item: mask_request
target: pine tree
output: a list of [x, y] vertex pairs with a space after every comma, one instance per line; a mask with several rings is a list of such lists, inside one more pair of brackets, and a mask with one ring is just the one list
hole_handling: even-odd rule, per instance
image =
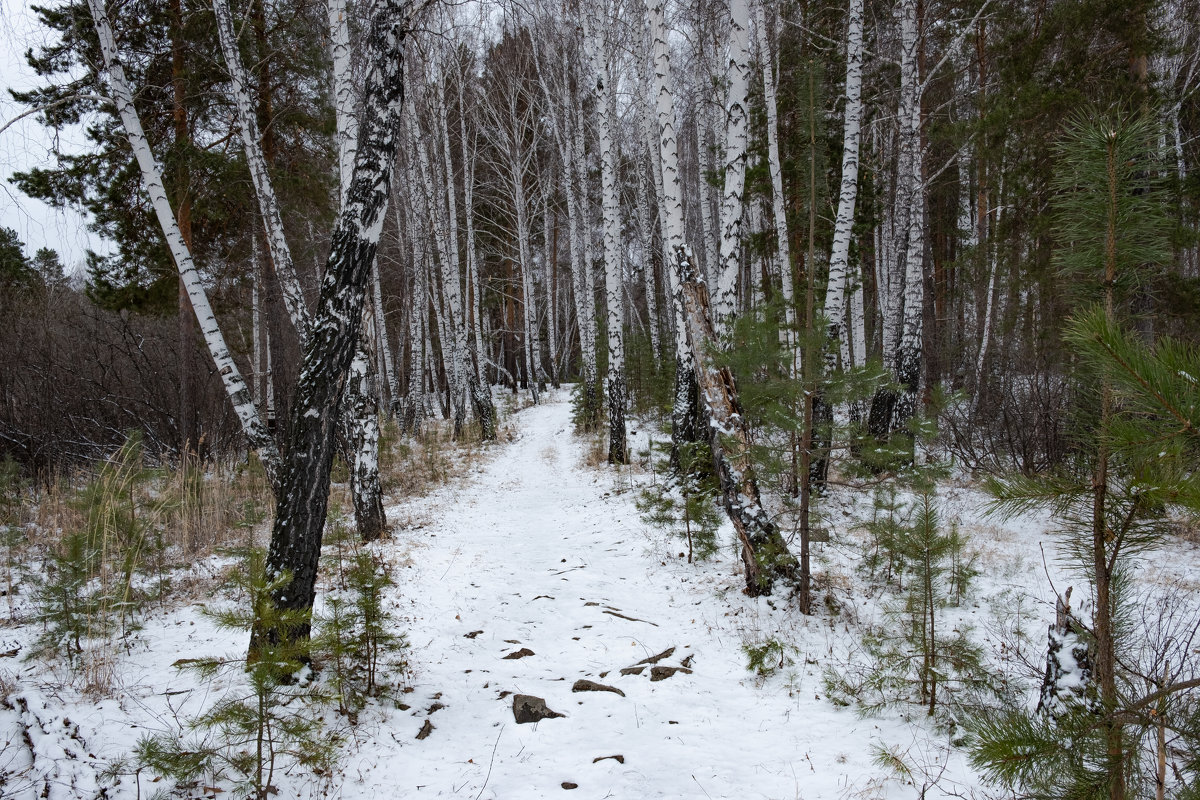
[[[1123, 386], [1137, 386], [1142, 401], [1164, 414], [1162, 402], [1120, 362], [1127, 357], [1147, 369], [1154, 361], [1117, 334], [1117, 315], [1129, 316], [1132, 290], [1147, 267], [1166, 258], [1163, 206], [1150, 178], [1154, 171], [1147, 157], [1155, 129], [1150, 117], [1115, 114], [1076, 118], [1061, 147], [1057, 227], [1063, 246], [1058, 263], [1074, 280], [1079, 298], [1101, 302], [1096, 310], [1080, 314], [1068, 339], [1081, 348], [1082, 359], [1075, 377], [1077, 393], [1084, 411], [1074, 469], [1043, 477], [1018, 476], [989, 481], [998, 514], [1009, 515], [1033, 508], [1050, 509], [1061, 522], [1070, 563], [1093, 588], [1092, 618], [1079, 626], [1090, 632], [1091, 675], [1095, 685], [1083, 695], [1095, 701], [1079, 702], [1047, 719], [1029, 719], [1018, 709], [987, 717], [978, 724], [974, 760], [989, 776], [1031, 792], [1121, 800], [1135, 790], [1139, 781], [1138, 722], [1127, 714], [1128, 677], [1122, 653], [1134, 644], [1123, 640], [1118, 622], [1133, 577], [1134, 557], [1160, 540], [1166, 497], [1155, 482], [1142, 479], [1157, 468], [1145, 446], [1145, 422], [1124, 410], [1115, 379], [1124, 371]], [[1074, 743], [1045, 764], [1030, 764], [1051, 734]], [[1165, 456], [1172, 447], [1164, 442], [1160, 451]]]

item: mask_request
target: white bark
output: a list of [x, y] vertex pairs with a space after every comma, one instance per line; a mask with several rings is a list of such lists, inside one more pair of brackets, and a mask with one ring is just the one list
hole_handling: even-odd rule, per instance
[[829, 270], [825, 310], [829, 323], [828, 335], [831, 343], [827, 351], [826, 368], [830, 368], [835, 355], [834, 344], [839, 348], [843, 366], [847, 367], [851, 365], [849, 337], [845, 336], [846, 310], [846, 291], [849, 275], [848, 264], [857, 195], [862, 104], [861, 98], [863, 38], [863, 0], [849, 0], [847, 38], [846, 102], [844, 120], [842, 175]]
[[[249, 83], [239, 53], [231, 14], [226, 0], [211, 0], [222, 52], [230, 77], [230, 95], [234, 101], [239, 131], [263, 221], [271, 263], [278, 278], [287, 311], [302, 343], [307, 336], [309, 317], [290, 249], [286, 239], [279, 205], [263, 154], [257, 118], [248, 90]], [[343, 172], [339, 175], [343, 188], [349, 181], [349, 172]], [[353, 159], [348, 167], [353, 167]]]
[[[717, 142], [716, 130], [719, 124], [721, 106], [709, 98], [701, 97], [695, 114], [696, 142], [699, 169], [698, 194], [700, 213], [702, 252], [704, 259], [703, 268], [709, 286], [715, 290], [718, 285], [718, 277], [720, 265], [720, 227], [717, 191], [708, 178], [718, 172], [718, 154], [725, 150]], [[713, 72], [706, 63], [704, 70], [706, 74]]]
[[263, 330], [260, 295], [260, 284], [261, 280], [259, 252], [256, 229], [251, 235], [252, 305], [252, 361], [253, 401], [256, 408], [262, 410], [263, 406], [262, 384], [264, 372], [264, 366], [262, 334]]
[[183, 239], [165, 190], [160, 168], [153, 154], [134, 106], [133, 96], [124, 72], [103, 0], [89, 0], [89, 7], [97, 33], [113, 99], [142, 176], [143, 184], [179, 272], [206, 344], [248, 441], [257, 452], [273, 485], [277, 485], [280, 460], [278, 449], [255, 409], [252, 396], [223, 337], [188, 248]]
[[647, 0], [646, 8], [653, 42], [654, 70], [653, 91], [658, 132], [655, 150], [657, 154], [657, 171], [661, 181], [659, 195], [661, 199], [660, 222], [666, 250], [672, 255], [665, 267], [674, 308], [676, 357], [686, 363], [691, 365], [691, 356], [682, 322], [683, 316], [679, 296], [679, 275], [674, 263], [678, 251], [686, 246], [681, 194], [682, 183], [678, 160], [677, 125], [674, 103], [670, 57], [670, 46], [667, 39], [663, 0]]
[[685, 272], [694, 273], [694, 256], [686, 241], [681, 196], [681, 180], [677, 148], [677, 128], [673, 94], [669, 44], [667, 38], [664, 11], [665, 0], [646, 0], [654, 54], [653, 85], [658, 133], [657, 149], [658, 155], [656, 172], [661, 175], [661, 221], [666, 250], [671, 256], [664, 268], [671, 293], [675, 333], [676, 374], [672, 418], [673, 457], [677, 466], [680, 448], [689, 442], [708, 437], [698, 430], [700, 415], [692, 390], [697, 378], [695, 357], [689, 344], [682, 289]]
[[484, 382], [485, 376], [484, 365], [487, 352], [484, 348], [481, 321], [481, 294], [474, 223], [474, 182], [476, 153], [474, 137], [468, 138], [466, 123], [467, 111], [464, 88], [465, 78], [460, 72], [456, 79], [459, 108], [461, 147], [464, 175], [464, 207], [466, 242], [467, 289], [470, 294], [469, 307], [475, 350], [474, 366], [477, 380]]
[[[980, 344], [976, 359], [974, 391], [972, 407], [972, 415], [978, 412], [979, 404], [984, 393], [986, 379], [984, 369], [990, 345], [993, 325], [993, 311], [997, 300], [996, 281], [1000, 269], [996, 255], [996, 243], [993, 237], [989, 237], [979, 245], [987, 249], [985, 262], [988, 275], [988, 282], [984, 313], [979, 334]], [[994, 209], [995, 217], [993, 222], [990, 218], [993, 210], [981, 209], [988, 220], [989, 227], [999, 226], [1004, 206], [1001, 205]], [[1002, 179], [998, 194], [1002, 201], [1004, 192]]]
[[651, 213], [649, 178], [649, 171], [637, 159], [637, 174], [635, 187], [637, 208], [637, 219], [645, 298], [647, 311], [647, 325], [653, 356], [656, 362], [659, 356], [661, 344], [653, 260], [653, 227]]
[[[409, 133], [409, 147], [416, 153], [421, 185], [426, 188], [423, 197], [427, 217], [434, 229], [433, 239], [435, 259], [440, 269], [442, 292], [440, 296], [434, 291], [432, 297], [439, 298], [434, 304], [440, 312], [437, 316], [440, 348], [447, 377], [449, 404], [457, 429], [462, 423], [461, 415], [465, 412], [464, 354], [460, 347], [466, 343], [460, 340], [456, 318], [461, 314], [461, 304], [454, 308], [460, 296], [458, 268], [454, 255], [457, 251], [456, 236], [447, 216], [445, 184], [436, 173], [424, 143], [425, 139], [417, 129], [414, 115], [405, 115]], [[432, 291], [435, 284], [432, 280], [429, 285]]]
[[454, 179], [454, 169], [450, 145], [447, 105], [445, 98], [445, 74], [443, 70], [439, 83], [439, 90], [432, 100], [436, 107], [441, 135], [442, 151], [444, 162], [447, 215], [448, 220], [446, 233], [448, 246], [447, 261], [443, 266], [443, 281], [446, 286], [446, 298], [449, 309], [449, 322], [452, 328], [454, 367], [460, 394], [456, 399], [456, 427], [461, 424], [460, 420], [465, 412], [467, 386], [470, 370], [467, 333], [467, 314], [462, 298], [460, 259], [458, 236], [457, 194]]
[[925, 196], [924, 163], [921, 135], [920, 80], [918, 69], [919, 32], [917, 16], [917, 0], [901, 0], [901, 40], [900, 169], [898, 197], [905, 203], [907, 228], [905, 232], [903, 305], [900, 335], [894, 365], [895, 378], [904, 386], [891, 422], [893, 430], [904, 430], [915, 409], [916, 397], [921, 384], [924, 287], [923, 273], [925, 234]]
[[583, 284], [580, 301], [583, 318], [583, 336], [587, 338], [592, 380], [596, 378], [596, 342], [598, 335], [596, 316], [594, 263], [591, 227], [591, 208], [589, 196], [584, 141], [584, 128], [580, 99], [572, 104], [571, 112], [575, 122], [571, 127], [572, 162], [576, 176], [574, 181], [579, 235], [582, 251], [582, 270], [581, 279]]
[[554, 234], [556, 230], [556, 217], [551, 215], [550, 195], [554, 185], [547, 175], [539, 180], [542, 211], [543, 233], [542, 281], [546, 297], [548, 358], [551, 370], [550, 379], [558, 386], [558, 350], [557, 331], [558, 327], [556, 285], [557, 255]]
[[724, 186], [720, 214], [721, 237], [718, 269], [716, 271], [717, 289], [713, 302], [714, 326], [719, 337], [725, 333], [735, 312], [743, 241], [745, 172], [749, 130], [748, 97], [749, 51], [749, 0], [730, 0], [730, 29], [726, 70], [728, 89], [726, 100], [726, 145], [724, 159]]
[[621, 249], [621, 224], [617, 182], [617, 152], [613, 129], [616, 115], [614, 90], [608, 62], [597, 24], [594, 20], [586, 37], [592, 68], [592, 85], [596, 102], [596, 113], [602, 172], [602, 196], [608, 355], [607, 393], [609, 404], [610, 434], [609, 462], [621, 464], [627, 461], [624, 409], [623, 287]]
[[357, 100], [351, 67], [351, 54], [349, 36], [349, 24], [346, 0], [327, 0], [327, 8], [330, 37], [330, 52], [333, 64], [334, 95], [340, 183], [340, 204], [346, 203], [346, 193], [353, 168], [358, 139]]
[[[777, 80], [774, 74], [772, 50], [767, 33], [765, 15], [763, 7], [765, 0], [757, 0], [754, 4], [755, 24], [763, 76], [764, 98], [767, 119], [768, 165], [772, 183], [772, 212], [776, 243], [774, 258], [776, 271], [780, 278], [781, 291], [785, 306], [785, 320], [787, 324], [787, 341], [791, 341], [794, 335], [796, 320], [793, 279], [779, 145], [777, 100], [776, 93]], [[830, 285], [834, 283], [832, 265], [830, 271]], [[861, 52], [861, 14], [860, 10], [860, 48]], [[861, 0], [851, 0], [859, 3], [861, 9]]]
[[377, 339], [382, 356], [383, 373], [388, 387], [389, 410], [393, 415], [399, 395], [398, 377], [396, 370], [389, 339], [384, 311], [379, 263], [377, 260], [372, 274], [373, 306]]

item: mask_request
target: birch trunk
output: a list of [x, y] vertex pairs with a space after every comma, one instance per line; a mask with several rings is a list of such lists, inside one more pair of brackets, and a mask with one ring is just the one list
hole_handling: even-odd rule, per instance
[[[794, 300], [794, 287], [782, 175], [778, 128], [778, 114], [772, 52], [767, 33], [765, 15], [763, 7], [765, 0], [757, 0], [754, 4], [755, 24], [762, 67], [768, 143], [768, 164], [772, 185], [772, 211], [776, 246], [774, 256], [776, 270], [780, 278], [781, 293], [784, 301], [786, 329], [785, 345], [794, 341], [796, 328], [796, 312]], [[860, 4], [859, 36], [861, 52], [861, 0], [851, 0]], [[829, 282], [832, 287], [834, 281], [834, 272], [831, 264]]]
[[[445, 80], [443, 75], [439, 96], [434, 98], [440, 124], [443, 156], [445, 165], [447, 209], [449, 222], [447, 233], [449, 246], [448, 263], [443, 269], [443, 279], [449, 287], [447, 298], [450, 309], [450, 321], [453, 329], [455, 368], [458, 372], [460, 389], [464, 389], [480, 424], [481, 439], [495, 440], [495, 413], [490, 393], [483, 390], [475, 370], [470, 363], [468, 348], [467, 321], [469, 310], [464, 304], [461, 286], [460, 259], [458, 244], [457, 192], [454, 183], [454, 171], [450, 145], [447, 105], [445, 101]], [[473, 227], [468, 232], [468, 246], [474, 248]], [[461, 414], [456, 412], [456, 427]]]
[[921, 138], [920, 80], [918, 59], [920, 35], [917, 14], [917, 0], [902, 0], [899, 6], [901, 41], [901, 63], [897, 173], [892, 218], [891, 242], [893, 247], [886, 262], [880, 265], [881, 278], [887, 280], [888, 306], [883, 316], [884, 359], [891, 367], [894, 379], [902, 386], [898, 393], [890, 390], [878, 391], [872, 403], [868, 426], [877, 439], [881, 439], [894, 432], [904, 432], [914, 412], [921, 381], [923, 308], [924, 206], [923, 154]]
[[724, 160], [724, 187], [719, 219], [721, 235], [713, 313], [716, 332], [720, 336], [725, 335], [735, 313], [743, 238], [746, 153], [748, 145], [749, 0], [730, 0], [730, 22], [729, 51], [726, 69], [728, 88], [726, 103], [726, 144]]
[[600, 405], [595, 396], [598, 377], [597, 370], [596, 342], [598, 335], [596, 316], [594, 262], [590, 220], [591, 216], [584, 145], [584, 128], [580, 102], [573, 102], [569, 113], [574, 116], [574, 123], [570, 128], [571, 133], [572, 163], [575, 172], [574, 191], [577, 208], [576, 216], [581, 253], [581, 275], [582, 289], [578, 297], [579, 308], [582, 313], [581, 339], [587, 339], [587, 354], [585, 358], [585, 403], [594, 418], [592, 424], [598, 424], [599, 410]]
[[552, 181], [547, 178], [539, 181], [542, 205], [543, 233], [543, 249], [542, 278], [546, 293], [548, 361], [550, 368], [549, 378], [553, 387], [558, 388], [559, 383], [557, 330], [558, 326], [557, 311], [557, 238], [558, 234], [557, 217], [551, 213], [550, 195], [553, 185]]
[[378, 346], [382, 357], [382, 372], [385, 378], [388, 389], [388, 416], [396, 417], [397, 407], [399, 395], [398, 376], [390, 344], [384, 311], [379, 263], [377, 261], [372, 272], [372, 292], [373, 308]]
[[[483, 343], [481, 312], [482, 307], [474, 222], [474, 182], [476, 151], [473, 138], [468, 138], [466, 123], [467, 112], [464, 87], [465, 80], [460, 71], [456, 81], [459, 104], [459, 115], [461, 146], [464, 176], [464, 207], [466, 242], [467, 284], [470, 295], [468, 303], [475, 349], [474, 367], [477, 383], [486, 383], [484, 365], [486, 354]], [[488, 416], [494, 421], [494, 408], [491, 403], [491, 394], [481, 387], [481, 391], [488, 397], [484, 409], [490, 412]], [[494, 438], [494, 423], [491, 431]]]
[[[700, 210], [701, 236], [704, 273], [710, 286], [718, 286], [718, 273], [720, 262], [720, 228], [717, 192], [709, 177], [718, 174], [718, 153], [723, 151], [716, 139], [720, 105], [710, 100], [702, 99], [696, 111], [696, 142], [699, 169], [698, 196]], [[706, 55], [705, 74], [716, 72], [710, 67]]]
[[846, 288], [849, 281], [849, 257], [857, 196], [862, 105], [861, 96], [863, 46], [863, 0], [849, 0], [846, 56], [847, 60], [845, 87], [846, 98], [844, 122], [842, 171], [839, 197], [829, 269], [825, 310], [829, 323], [825, 359], [826, 373], [832, 372], [836, 367], [835, 359], [839, 353], [844, 367], [851, 365], [849, 337], [844, 335], [846, 318]]
[[427, 303], [425, 288], [423, 250], [419, 244], [415, 226], [410, 227], [409, 236], [412, 259], [412, 289], [410, 293], [411, 311], [409, 319], [408, 339], [410, 352], [408, 385], [401, 422], [401, 429], [406, 430], [414, 436], [420, 435], [426, 414], [426, 399], [424, 395], [425, 373], [425, 310]]
[[593, 71], [592, 84], [595, 97], [602, 171], [603, 228], [608, 350], [607, 397], [609, 412], [609, 442], [608, 463], [625, 464], [628, 460], [625, 414], [626, 396], [624, 378], [623, 320], [623, 291], [620, 232], [621, 223], [617, 184], [617, 146], [612, 133], [613, 121], [616, 114], [614, 94], [605, 51], [596, 21], [592, 19], [589, 32], [585, 33]]
[[[350, 468], [351, 493], [357, 529], [362, 540], [366, 543], [381, 538], [386, 531], [386, 518], [382, 502], [378, 449], [380, 437], [378, 396], [374, 391], [372, 371], [373, 360], [366, 344], [367, 338], [360, 335], [344, 389], [341, 404], [341, 426], [344, 439], [344, 456]], [[328, 0], [339, 160], [339, 210], [344, 210], [348, 203], [358, 139], [357, 102], [351, 70], [348, 17], [344, 0]], [[374, 258], [368, 269], [372, 275], [377, 275], [377, 265]], [[366, 317], [371, 321], [375, 312], [373, 301]], [[214, 4], [222, 4], [224, 0], [214, 0]], [[283, 242], [283, 233], [280, 229], [279, 238]], [[233, 61], [238, 57], [234, 49]]]
[[[270, 259], [278, 276], [290, 318], [302, 342], [307, 338], [309, 318], [283, 225], [277, 197], [268, 173], [255, 111], [247, 88], [248, 82], [238, 49], [228, 4], [223, 0], [212, 0], [218, 36], [231, 81], [231, 94], [234, 100], [243, 146], [267, 236]], [[374, 398], [357, 396], [360, 389], [369, 385], [370, 360], [363, 350], [353, 361], [351, 370], [366, 370], [362, 375], [354, 373], [346, 385], [347, 396], [343, 399], [341, 427], [344, 455], [351, 468], [351, 490], [359, 532], [365, 542], [380, 538], [386, 527], [378, 471], [378, 409]], [[348, 22], [343, 4], [335, 14], [335, 7], [341, 0], [330, 0], [330, 19], [334, 53], [334, 79], [338, 124], [340, 205], [345, 206], [355, 146], [349, 139], [357, 136], [357, 125], [354, 119], [354, 95], [350, 75]]]
[[426, 216], [433, 227], [433, 250], [440, 274], [442, 290], [440, 294], [436, 291], [434, 280], [429, 282], [438, 322], [439, 345], [447, 380], [447, 411], [452, 420], [456, 437], [461, 433], [465, 411], [464, 354], [460, 347], [466, 343], [457, 334], [458, 323], [452, 301], [458, 298], [459, 277], [455, 255], [457, 248], [456, 235], [446, 207], [445, 183], [440, 180], [424, 144], [425, 139], [417, 129], [413, 113], [406, 116], [410, 147], [416, 152], [419, 174], [425, 190], [423, 194]]
[[681, 183], [677, 147], [677, 128], [673, 94], [670, 49], [667, 39], [663, 0], [646, 0], [654, 60], [653, 85], [657, 123], [657, 171], [661, 178], [661, 221], [665, 246], [671, 258], [664, 266], [671, 292], [675, 324], [675, 344], [676, 374], [672, 415], [672, 465], [678, 468], [680, 448], [698, 440], [700, 434], [699, 403], [695, 362], [688, 341], [684, 317], [683, 298], [680, 290], [681, 266], [684, 262], [690, 264], [695, 260], [686, 244], [681, 193]]
[[[400, 112], [403, 94], [402, 66], [409, 11], [406, 0], [385, 0], [377, 8], [368, 36], [367, 71], [364, 88], [363, 119], [347, 199], [335, 226], [317, 307], [304, 348], [289, 428], [290, 438], [283, 462], [279, 500], [267, 560], [268, 577], [291, 575], [291, 580], [271, 596], [276, 608], [298, 611], [307, 618], [311, 615], [322, 535], [325, 524], [334, 444], [335, 415], [362, 323], [365, 292], [386, 212], [400, 129]], [[291, 630], [269, 630], [257, 624], [250, 652], [256, 652], [255, 641], [284, 639], [307, 640], [310, 626], [307, 622]]]
[[164, 187], [160, 168], [153, 154], [134, 106], [132, 91], [125, 76], [103, 0], [89, 0], [89, 7], [97, 33], [113, 100], [141, 173], [143, 184], [178, 270], [207, 347], [249, 444], [257, 452], [278, 497], [280, 492], [281, 459], [274, 440], [258, 415], [250, 392], [223, 337], [190, 253], [182, 237]]
[[684, 309], [684, 326], [691, 350], [696, 354], [699, 387], [709, 419], [709, 442], [715, 471], [721, 485], [723, 504], [740, 542], [746, 582], [745, 592], [751, 596], [769, 595], [778, 581], [796, 585], [799, 565], [780, 533], [762, 506], [750, 454], [750, 440], [733, 375], [728, 368], [716, 368], [710, 353], [714, 335], [708, 310], [708, 298], [704, 283], [698, 280], [684, 246], [677, 249], [677, 265], [680, 271], [680, 301]]
[[919, 62], [920, 34], [916, 0], [905, 0], [902, 4], [902, 60], [901, 149], [907, 156], [901, 160], [909, 168], [907, 197], [908, 225], [904, 255], [904, 288], [901, 330], [895, 361], [894, 375], [903, 388], [897, 400], [890, 426], [892, 432], [904, 432], [915, 411], [922, 377], [922, 349], [924, 306], [925, 189], [923, 156]]
[[650, 179], [649, 172], [641, 163], [637, 163], [637, 174], [635, 186], [637, 209], [637, 219], [645, 298], [647, 311], [647, 326], [654, 366], [656, 371], [661, 351], [661, 339], [655, 283], [653, 248], [653, 227], [651, 215], [650, 194], [652, 190], [647, 184]]

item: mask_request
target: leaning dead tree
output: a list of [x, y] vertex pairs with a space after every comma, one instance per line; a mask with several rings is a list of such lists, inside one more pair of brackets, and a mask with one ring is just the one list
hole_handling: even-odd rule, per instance
[[[777, 581], [793, 584], [797, 581], [799, 564], [762, 505], [750, 455], [749, 435], [731, 370], [715, 365], [711, 353], [716, 340], [705, 282], [701, 278], [690, 247], [685, 242], [679, 175], [675, 114], [669, 55], [661, 0], [647, 2], [654, 57], [653, 87], [658, 124], [658, 156], [656, 167], [663, 179], [663, 234], [671, 245], [672, 262], [668, 267], [677, 318], [677, 363], [693, 372], [707, 420], [708, 441], [722, 493], [722, 502], [740, 540], [748, 595], [770, 595]], [[677, 416], [674, 435], [678, 438], [680, 421]], [[682, 399], [677, 385], [677, 404]]]
[[804, 589], [808, 576], [799, 574], [799, 564], [762, 505], [750, 451], [750, 440], [734, 377], [730, 369], [715, 364], [710, 353], [715, 340], [706, 285], [699, 277], [686, 248], [679, 248], [675, 263], [680, 271], [680, 300], [684, 313], [684, 327], [690, 348], [696, 360], [696, 371], [700, 396], [708, 417], [709, 444], [722, 495], [723, 505], [739, 539], [745, 572], [747, 594], [754, 596], [771, 594], [777, 580]]

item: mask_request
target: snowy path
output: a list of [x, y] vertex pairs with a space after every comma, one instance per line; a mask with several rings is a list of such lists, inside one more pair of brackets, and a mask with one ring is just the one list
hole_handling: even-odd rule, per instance
[[[679, 545], [645, 529], [634, 508], [632, 492], [613, 492], [614, 472], [582, 466], [581, 443], [572, 435], [565, 395], [516, 415], [517, 441], [503, 445], [469, 481], [388, 511], [393, 520], [412, 515], [437, 522], [396, 535], [396, 548], [410, 557], [396, 572], [408, 625], [415, 692], [404, 698], [413, 708], [360, 733], [362, 745], [345, 763], [343, 796], [467, 797], [522, 798], [558, 796], [569, 783], [579, 786], [570, 797], [675, 798], [837, 797], [865, 787], [875, 773], [868, 745], [885, 723], [861, 720], [820, 700], [819, 667], [804, 666], [805, 650], [817, 656], [826, 644], [822, 623], [767, 610], [737, 593], [740, 583], [729, 558], [693, 567], [675, 556]], [[773, 635], [800, 648], [789, 693], [777, 677], [769, 688], [757, 689], [740, 647]], [[516, 725], [510, 698], [501, 692], [535, 694], [566, 717]], [[661, 665], [690, 664], [694, 670], [652, 683], [649, 673], [622, 675], [619, 670], [672, 647], [676, 650]], [[626, 694], [571, 691], [580, 677], [614, 686]], [[435, 728], [425, 740], [414, 739], [427, 718]], [[503, 658], [524, 647], [534, 654], [515, 659]], [[889, 722], [892, 742], [906, 736]]]

